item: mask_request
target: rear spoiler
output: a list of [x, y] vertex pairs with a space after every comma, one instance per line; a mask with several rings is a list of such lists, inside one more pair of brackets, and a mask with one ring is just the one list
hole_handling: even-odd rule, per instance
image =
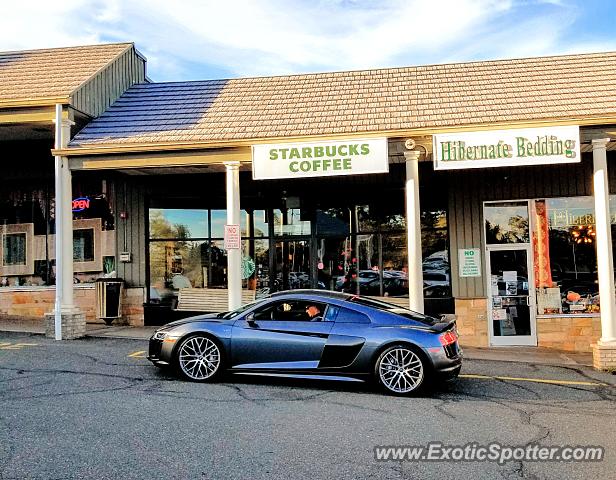
[[441, 314], [439, 318], [439, 322], [432, 325], [430, 329], [437, 332], [441, 332], [449, 330], [456, 327], [456, 314]]

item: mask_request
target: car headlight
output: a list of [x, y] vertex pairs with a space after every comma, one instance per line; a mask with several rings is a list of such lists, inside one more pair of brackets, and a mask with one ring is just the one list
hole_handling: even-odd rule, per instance
[[164, 340], [167, 335], [167, 331], [156, 331], [153, 336], [154, 339], [159, 340]]

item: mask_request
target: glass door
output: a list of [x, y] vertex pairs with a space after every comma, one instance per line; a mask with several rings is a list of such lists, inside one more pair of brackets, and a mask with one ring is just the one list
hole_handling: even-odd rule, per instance
[[275, 242], [274, 273], [273, 281], [274, 287], [273, 291], [290, 290], [308, 288], [312, 288], [312, 282], [310, 256], [310, 239], [294, 239], [292, 240], [280, 240]]
[[490, 340], [490, 345], [522, 345], [537, 346], [536, 338], [535, 299], [530, 261], [530, 245], [490, 245], [487, 252], [488, 305]]

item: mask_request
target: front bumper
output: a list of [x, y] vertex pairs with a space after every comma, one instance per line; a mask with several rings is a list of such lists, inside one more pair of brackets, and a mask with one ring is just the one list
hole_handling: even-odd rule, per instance
[[169, 362], [166, 357], [163, 353], [163, 347], [164, 345], [163, 340], [156, 339], [152, 336], [149, 341], [149, 348], [148, 352], [147, 359], [157, 366], [169, 366]]

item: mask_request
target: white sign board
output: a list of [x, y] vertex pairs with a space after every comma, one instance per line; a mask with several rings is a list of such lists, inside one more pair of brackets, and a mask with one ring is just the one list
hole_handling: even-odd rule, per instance
[[505, 166], [536, 165], [580, 162], [579, 131], [579, 126], [554, 127], [467, 132], [433, 135], [433, 157], [435, 170], [500, 167]]
[[458, 249], [459, 277], [481, 277], [481, 270], [480, 249]]
[[240, 225], [225, 225], [224, 232], [224, 247], [226, 250], [235, 249], [241, 249], [241, 230]]
[[354, 139], [335, 141], [253, 145], [252, 152], [253, 180], [317, 177], [345, 175], [383, 173], [388, 173], [388, 146], [386, 137], [374, 139]]

